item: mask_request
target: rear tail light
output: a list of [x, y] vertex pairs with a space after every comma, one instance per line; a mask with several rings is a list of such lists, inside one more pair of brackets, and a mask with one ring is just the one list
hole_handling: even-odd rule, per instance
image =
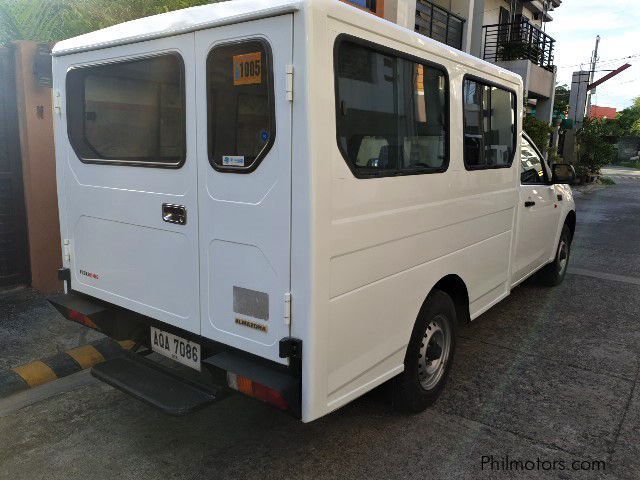
[[251, 397], [270, 404], [282, 410], [288, 410], [290, 406], [284, 397], [281, 392], [256, 382], [246, 377], [234, 373], [228, 372], [227, 375], [227, 379], [229, 387]]
[[87, 316], [77, 311], [73, 310], [69, 310], [68, 315], [68, 319], [84, 325], [93, 329], [99, 330], [98, 329], [97, 325]]

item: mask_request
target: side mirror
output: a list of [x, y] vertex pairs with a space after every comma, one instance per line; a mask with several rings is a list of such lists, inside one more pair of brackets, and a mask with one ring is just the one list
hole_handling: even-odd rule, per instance
[[575, 170], [573, 166], [569, 164], [557, 163], [559, 164], [553, 164], [552, 169], [552, 184], [572, 184], [576, 178], [576, 174]]

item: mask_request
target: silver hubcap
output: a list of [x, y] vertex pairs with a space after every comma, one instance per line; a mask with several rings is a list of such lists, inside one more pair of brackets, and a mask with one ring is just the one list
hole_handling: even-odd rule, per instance
[[562, 275], [567, 267], [569, 254], [569, 246], [565, 241], [561, 241], [558, 251], [558, 257], [559, 273]]
[[418, 375], [421, 386], [425, 390], [431, 390], [438, 384], [444, 374], [449, 356], [451, 345], [451, 333], [446, 319], [442, 314], [432, 319], [427, 328], [424, 334], [418, 356]]

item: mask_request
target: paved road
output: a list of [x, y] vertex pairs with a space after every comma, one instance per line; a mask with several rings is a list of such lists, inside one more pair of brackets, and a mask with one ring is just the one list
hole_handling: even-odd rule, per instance
[[[168, 418], [117, 391], [81, 376], [60, 386], [57, 382], [40, 391], [40, 397], [54, 396], [17, 410], [0, 406], [0, 479], [170, 479], [241, 478], [286, 479], [291, 478], [350, 479], [617, 478], [640, 479], [640, 390], [637, 386], [640, 354], [640, 185], [639, 173], [616, 170], [608, 173], [619, 184], [578, 196], [578, 226], [572, 260], [572, 272], [561, 287], [547, 290], [528, 282], [462, 332], [449, 384], [434, 408], [418, 416], [402, 416], [391, 412], [384, 389], [379, 389], [327, 417], [307, 426], [247, 398], [234, 397], [185, 419]], [[498, 467], [504, 458], [533, 462], [534, 471], [499, 471], [481, 467], [483, 456], [492, 457]], [[605, 472], [572, 472], [574, 459], [607, 463]], [[555, 460], [557, 470], [548, 470]]]
[[625, 184], [631, 183], [640, 182], [640, 170], [632, 168], [627, 167], [611, 166], [612, 167], [603, 168], [601, 173], [606, 176], [613, 176], [617, 181], [617, 183]]

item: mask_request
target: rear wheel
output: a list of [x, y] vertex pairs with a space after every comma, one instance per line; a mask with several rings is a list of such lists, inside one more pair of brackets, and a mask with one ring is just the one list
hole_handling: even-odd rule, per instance
[[557, 248], [556, 255], [552, 263], [549, 264], [542, 269], [539, 274], [539, 279], [542, 284], [548, 286], [556, 286], [562, 283], [566, 275], [570, 256], [571, 242], [571, 233], [566, 223], [563, 227]]
[[417, 319], [405, 357], [404, 372], [394, 379], [393, 388], [394, 406], [401, 411], [411, 413], [417, 413], [423, 411], [435, 401], [444, 387], [451, 365], [455, 348], [456, 309], [453, 301], [449, 295], [439, 290], [433, 290], [427, 299]]

